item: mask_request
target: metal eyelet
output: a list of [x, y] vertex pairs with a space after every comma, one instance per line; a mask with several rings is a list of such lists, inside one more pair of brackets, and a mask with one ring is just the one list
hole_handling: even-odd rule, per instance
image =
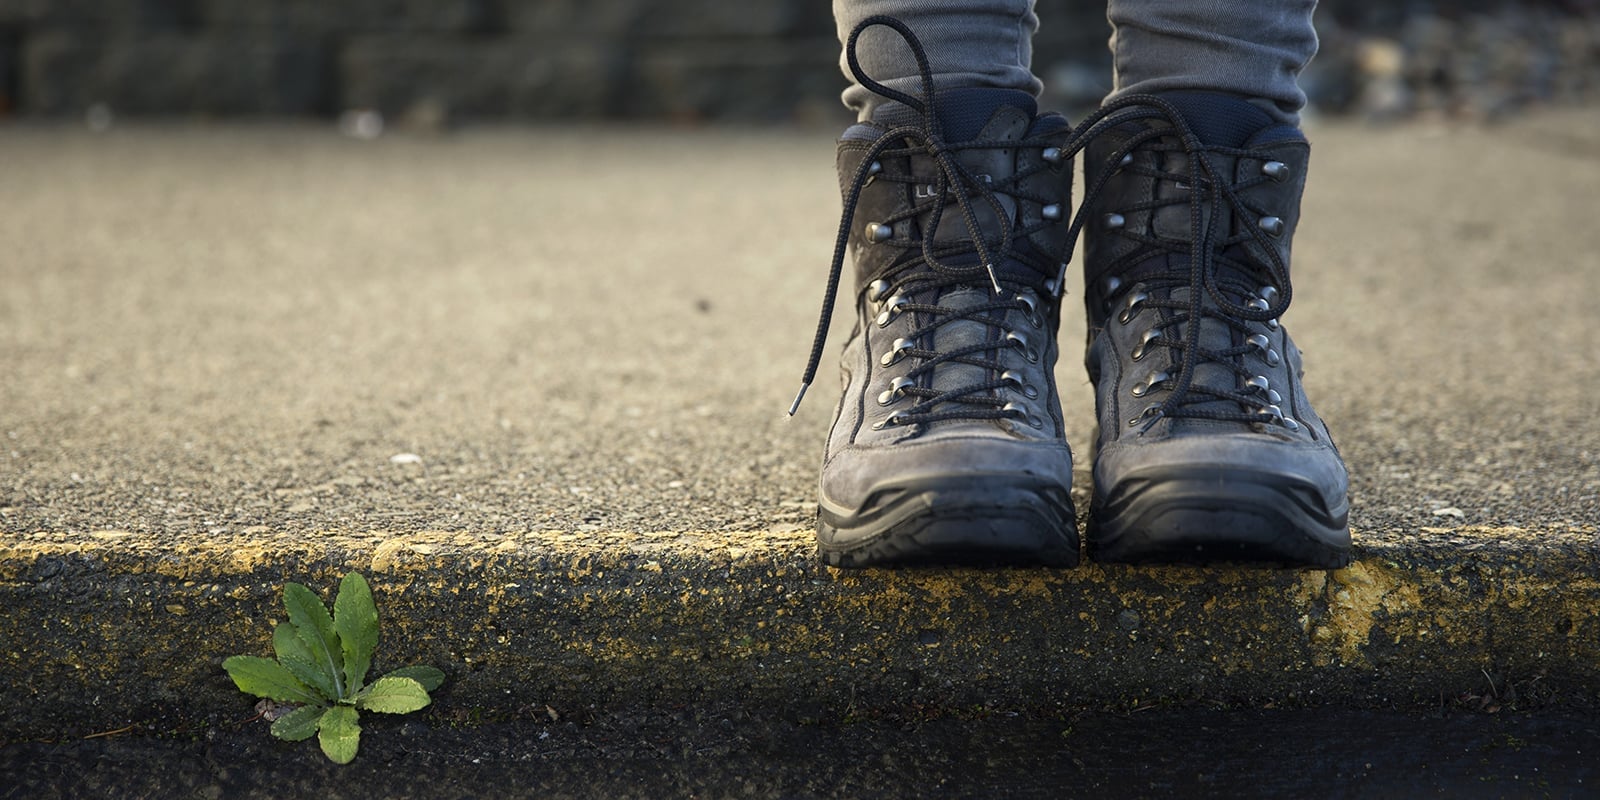
[[905, 390], [915, 386], [915, 381], [905, 377], [897, 377], [890, 383], [890, 388], [881, 393], [876, 400], [880, 406], [887, 406], [899, 400], [905, 396]]
[[1279, 294], [1278, 290], [1273, 286], [1267, 285], [1260, 288], [1258, 293], [1260, 298], [1269, 305], [1275, 301]]
[[1045, 161], [1053, 165], [1060, 164], [1064, 156], [1064, 152], [1060, 147], [1045, 147], [1041, 152], [1041, 158]]
[[867, 175], [870, 176], [874, 176], [881, 172], [883, 168], [881, 162], [877, 161], [872, 161], [868, 168]]
[[1142, 422], [1155, 416], [1161, 407], [1156, 404], [1150, 404], [1143, 409], [1138, 415], [1128, 421], [1129, 426], [1135, 426]]
[[1285, 416], [1282, 420], [1282, 425], [1292, 432], [1298, 432], [1301, 426], [1296, 420], [1291, 417]]
[[886, 326], [899, 314], [901, 309], [909, 304], [909, 300], [902, 295], [896, 295], [889, 298], [876, 318], [876, 323], [880, 328]]
[[1134, 155], [1130, 152], [1123, 155], [1119, 163], [1119, 168], [1126, 167], [1132, 164], [1134, 160]]
[[1024, 383], [1024, 378], [1021, 372], [1014, 370], [1007, 370], [1001, 373], [1000, 379], [1003, 383], [1020, 392], [1029, 399], [1036, 399], [1039, 394], [1038, 389], [1029, 384]]
[[1276, 350], [1271, 348], [1269, 338], [1263, 334], [1256, 334], [1246, 338], [1246, 344], [1258, 351], [1262, 352], [1265, 360], [1269, 366], [1277, 367], [1281, 362], [1281, 356]]
[[[1256, 297], [1249, 300], [1246, 305], [1252, 310], [1267, 311], [1270, 307], [1268, 299], [1261, 297]], [[1270, 330], [1276, 331], [1282, 326], [1278, 319], [1274, 318], [1265, 321], [1265, 323]], [[1275, 298], [1276, 294], [1274, 289], [1273, 295]]]
[[1140, 361], [1146, 355], [1148, 346], [1152, 343], [1158, 341], [1162, 338], [1159, 329], [1151, 329], [1144, 333], [1138, 345], [1136, 345], [1130, 355], [1133, 361]]
[[877, 303], [891, 290], [892, 286], [888, 281], [880, 279], [871, 282], [868, 286], [866, 292], [866, 299], [870, 302]]
[[1025, 316], [1030, 325], [1038, 327], [1043, 325], [1043, 320], [1038, 311], [1038, 302], [1030, 295], [1020, 293], [1015, 296], [1017, 301], [1026, 307], [1025, 312]]
[[1264, 216], [1259, 219], [1257, 225], [1261, 230], [1274, 237], [1278, 237], [1282, 235], [1286, 228], [1286, 224], [1282, 218], [1274, 216]]
[[874, 222], [869, 222], [865, 228], [865, 236], [868, 241], [874, 243], [880, 243], [889, 240], [893, 235], [893, 229], [891, 225]]
[[1286, 180], [1291, 176], [1292, 172], [1291, 168], [1283, 162], [1277, 161], [1268, 161], [1261, 165], [1261, 173], [1274, 181], [1280, 183]]
[[1014, 402], [1007, 402], [1000, 410], [1004, 413], [1022, 420], [1032, 427], [1037, 428], [1042, 428], [1043, 423], [1040, 418], [1029, 413], [1026, 406], [1020, 403]]
[[1107, 213], [1102, 218], [1102, 224], [1105, 229], [1121, 229], [1127, 221], [1123, 215], [1116, 213]]
[[1047, 220], [1060, 220], [1062, 213], [1062, 207], [1058, 204], [1050, 204], [1042, 207], [1040, 212], [1042, 217]]
[[892, 344], [890, 350], [885, 353], [880, 359], [881, 366], [890, 366], [896, 363], [903, 357], [905, 353], [915, 348], [915, 344], [912, 340], [904, 338], [896, 338]]
[[1130, 391], [1133, 397], [1138, 398], [1142, 398], [1161, 384], [1171, 379], [1171, 377], [1166, 371], [1159, 371], [1151, 375], [1143, 382], [1136, 384]]
[[1138, 315], [1139, 306], [1150, 299], [1149, 295], [1142, 291], [1136, 291], [1129, 294], [1128, 298], [1122, 310], [1118, 316], [1119, 323], [1126, 325], [1130, 323], [1134, 317]]
[[1102, 293], [1108, 297], [1113, 294], [1122, 286], [1123, 282], [1118, 276], [1107, 276], [1102, 283], [1103, 289]]
[[1038, 360], [1038, 353], [1031, 347], [1028, 339], [1025, 335], [1015, 331], [1007, 331], [1005, 338], [1011, 345], [1022, 351], [1024, 358], [1031, 363], [1036, 363]]
[[903, 424], [904, 415], [900, 412], [895, 412], [885, 419], [876, 423], [871, 427], [875, 430], [881, 430], [887, 427], [897, 426]]

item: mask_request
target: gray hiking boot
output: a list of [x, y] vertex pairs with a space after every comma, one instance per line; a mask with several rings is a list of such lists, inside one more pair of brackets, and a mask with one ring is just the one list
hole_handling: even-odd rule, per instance
[[1089, 326], [1087, 366], [1096, 390], [1098, 423], [1092, 500], [1086, 534], [1090, 556], [1107, 562], [1242, 561], [1338, 568], [1349, 562], [1347, 473], [1334, 443], [1301, 389], [1302, 357], [1278, 319], [1291, 300], [1288, 267], [1310, 148], [1298, 128], [1279, 124], [1249, 102], [1222, 95], [1191, 93], [1129, 99], [1111, 104], [1085, 124], [1108, 123], [1084, 152], [1090, 200], [1086, 216], [1085, 276]]
[[806, 383], [816, 367], [847, 245], [854, 255], [857, 319], [842, 358], [844, 390], [828, 440], [820, 480], [818, 550], [825, 564], [846, 567], [907, 563], [1027, 563], [1070, 566], [1078, 559], [1078, 539], [1070, 494], [1071, 454], [1064, 436], [1054, 373], [1058, 311], [1055, 283], [1065, 247], [1063, 218], [1070, 201], [1071, 163], [1060, 154], [1069, 126], [1059, 115], [1038, 115], [1028, 93], [986, 89], [954, 90], [912, 98], [863, 79], [862, 84], [898, 101], [881, 106], [872, 122], [851, 126], [839, 142], [838, 163], [845, 208], [830, 286]]

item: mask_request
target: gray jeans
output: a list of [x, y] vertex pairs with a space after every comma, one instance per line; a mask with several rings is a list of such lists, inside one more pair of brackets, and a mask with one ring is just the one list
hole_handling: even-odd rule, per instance
[[[1114, 68], [1112, 98], [1126, 94], [1179, 90], [1204, 90], [1230, 93], [1254, 100], [1283, 122], [1296, 123], [1306, 99], [1296, 79], [1316, 52], [1318, 41], [1311, 22], [1316, 0], [1107, 0]], [[1038, 95], [1043, 85], [1032, 71], [1032, 37], [1040, 24], [1031, 0], [834, 0], [834, 14], [842, 43], [859, 20], [878, 13], [900, 18], [922, 39], [939, 87], [990, 87], [1020, 89]], [[891, 31], [877, 27], [863, 34], [858, 55], [868, 75], [892, 88], [912, 94], [920, 93], [916, 66], [908, 48]], [[845, 104], [865, 119], [882, 99], [853, 83], [843, 94]]]

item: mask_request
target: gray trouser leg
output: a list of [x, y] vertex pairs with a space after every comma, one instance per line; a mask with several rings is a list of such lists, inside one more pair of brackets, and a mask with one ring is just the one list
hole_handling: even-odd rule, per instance
[[[834, 0], [833, 7], [840, 42], [845, 42], [858, 21], [879, 14], [896, 17], [908, 25], [923, 43], [939, 88], [993, 87], [1025, 90], [1037, 96], [1043, 85], [1031, 71], [1033, 35], [1038, 27], [1033, 0], [963, 0], [954, 3], [935, 0]], [[862, 34], [857, 57], [869, 77], [894, 89], [916, 96], [922, 92], [916, 64], [910, 50], [891, 29], [875, 28]], [[843, 103], [864, 121], [882, 99], [854, 83], [842, 54], [840, 66], [852, 83], [842, 94]]]
[[1108, 0], [1108, 16], [1113, 28], [1111, 47], [1114, 59], [1114, 89], [1108, 100], [1125, 94], [1183, 90], [1223, 91], [1256, 101], [1283, 122], [1295, 123], [1307, 99], [1297, 84], [1298, 75], [1316, 53], [1318, 42], [1311, 20], [1316, 0]]
[[[1226, 92], [1254, 99], [1284, 122], [1296, 122], [1306, 97], [1297, 85], [1297, 76], [1318, 49], [1311, 20], [1316, 0], [1108, 0], [1115, 70], [1113, 98], [1123, 94], [1187, 89]], [[841, 43], [860, 20], [875, 14], [894, 16], [907, 23], [923, 42], [940, 87], [989, 87], [1019, 89], [1038, 94], [1042, 86], [1031, 70], [1032, 37], [1038, 26], [1033, 0], [834, 0], [834, 13]], [[864, 33], [859, 52], [862, 65], [874, 79], [913, 95], [921, 91], [910, 50], [890, 31], [877, 29]], [[853, 83], [843, 94], [844, 104], [865, 119], [880, 99]], [[841, 68], [851, 77], [841, 56]]]

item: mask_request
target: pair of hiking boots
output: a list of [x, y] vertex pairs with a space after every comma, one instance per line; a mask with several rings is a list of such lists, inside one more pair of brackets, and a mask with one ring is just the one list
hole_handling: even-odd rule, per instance
[[[844, 209], [826, 301], [804, 383], [815, 377], [846, 255], [853, 255], [857, 317], [841, 360], [844, 389], [828, 439], [820, 483], [818, 542], [823, 563], [844, 567], [915, 563], [1077, 564], [1080, 546], [1071, 494], [1072, 466], [1054, 375], [1060, 307], [1067, 261], [1081, 232], [1088, 326], [1087, 368], [1096, 393], [1097, 423], [1086, 551], [1097, 560], [1124, 562], [1258, 562], [1332, 568], [1349, 563], [1347, 475], [1335, 445], [1301, 389], [1301, 355], [1278, 320], [1292, 298], [1288, 264], [1310, 150], [1303, 135], [1246, 100], [1211, 92], [1134, 96], [1112, 101], [1074, 128], [1059, 115], [1039, 112], [1031, 94], [999, 89], [937, 90], [916, 37], [894, 20], [875, 20], [902, 32], [923, 66], [921, 97], [895, 91], [856, 71], [861, 84], [887, 98], [868, 121], [847, 129], [837, 148]], [[1085, 197], [1077, 214], [1070, 213], [1074, 156], [1085, 159]]]

